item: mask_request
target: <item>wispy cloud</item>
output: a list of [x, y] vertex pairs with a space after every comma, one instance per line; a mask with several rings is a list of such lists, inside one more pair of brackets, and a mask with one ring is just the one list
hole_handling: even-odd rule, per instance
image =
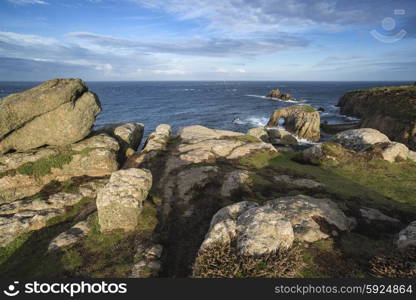
[[38, 4], [45, 5], [49, 4], [49, 3], [43, 0], [6, 0], [9, 2], [19, 5], [34, 4]]
[[85, 48], [94, 49], [100, 48], [101, 51], [106, 51], [111, 52], [116, 50], [120, 53], [133, 53], [137, 52], [162, 53], [166, 53], [184, 55], [207, 56], [234, 56], [238, 55], [247, 56], [254, 56], [274, 53], [292, 48], [305, 47], [309, 45], [308, 40], [289, 36], [285, 34], [275, 38], [245, 39], [217, 38], [206, 39], [197, 37], [182, 39], [176, 39], [168, 41], [145, 41], [128, 39], [83, 32], [75, 32], [67, 35], [75, 43]]

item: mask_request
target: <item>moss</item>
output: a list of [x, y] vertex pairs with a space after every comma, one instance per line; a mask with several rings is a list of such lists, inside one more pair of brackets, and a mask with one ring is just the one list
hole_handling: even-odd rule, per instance
[[[146, 200], [143, 204], [143, 208], [138, 221], [138, 225], [137, 227], [140, 232], [148, 232], [150, 235], [156, 227], [158, 223], [157, 214], [157, 209], [155, 205], [155, 204], [148, 200]], [[154, 201], [160, 201], [160, 197], [154, 196], [148, 197]]]
[[311, 113], [317, 111], [315, 108], [309, 105], [299, 105], [299, 107], [301, 107], [304, 112]]
[[24, 164], [20, 166], [16, 169], [17, 173], [24, 175], [41, 177], [46, 175], [50, 173], [53, 168], [57, 168], [61, 169], [64, 165], [69, 164], [72, 160], [73, 153], [68, 152], [64, 152], [58, 154], [49, 156], [38, 160], [34, 162], [29, 162]]
[[238, 135], [236, 136], [226, 136], [222, 137], [222, 139], [227, 140], [231, 140], [240, 141], [244, 143], [258, 143], [262, 141], [258, 138], [254, 136], [250, 135]]
[[83, 197], [79, 202], [72, 206], [67, 208], [67, 212], [65, 214], [49, 219], [46, 224], [49, 226], [55, 225], [66, 221], [73, 218], [79, 214], [83, 209], [86, 206], [93, 201], [94, 201], [94, 199], [87, 197]]
[[252, 169], [253, 168], [258, 169], [266, 167], [266, 166], [270, 165], [271, 160], [272, 160], [279, 155], [279, 154], [268, 151], [261, 150], [254, 153], [253, 153], [248, 156], [244, 157], [239, 160], [238, 165], [244, 168]]
[[51, 173], [52, 169], [56, 168], [61, 169], [66, 165], [70, 163], [75, 155], [79, 155], [84, 157], [88, 155], [94, 148], [87, 148], [80, 151], [74, 151], [66, 149], [62, 149], [60, 153], [51, 155], [40, 159], [34, 162], [28, 162], [19, 166], [15, 170], [11, 170], [1, 173], [0, 174], [0, 178], [7, 176], [14, 176], [18, 174], [22, 174], [23, 175], [41, 177]]

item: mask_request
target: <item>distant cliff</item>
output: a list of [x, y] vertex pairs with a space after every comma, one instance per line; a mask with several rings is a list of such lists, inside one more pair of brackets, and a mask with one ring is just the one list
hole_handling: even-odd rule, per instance
[[356, 91], [347, 93], [340, 98], [338, 105], [341, 109], [342, 114], [355, 116], [361, 118], [360, 127], [365, 128], [374, 128], [384, 133], [391, 139], [405, 144], [414, 150], [416, 147], [416, 85], [405, 86], [382, 87]]

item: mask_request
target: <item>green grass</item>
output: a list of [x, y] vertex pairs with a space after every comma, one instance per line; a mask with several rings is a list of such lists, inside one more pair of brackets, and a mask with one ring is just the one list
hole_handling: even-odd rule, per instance
[[14, 176], [18, 174], [22, 174], [23, 175], [41, 177], [51, 173], [52, 169], [62, 169], [66, 165], [70, 163], [75, 155], [86, 156], [94, 149], [90, 148], [86, 148], [81, 151], [74, 151], [65, 149], [61, 149], [60, 153], [41, 158], [39, 160], [32, 162], [28, 162], [19, 166], [15, 170], [11, 170], [1, 173], [0, 174], [0, 178], [7, 176]]
[[72, 160], [72, 153], [68, 152], [69, 153], [61, 153], [42, 158], [34, 162], [29, 162], [22, 165], [17, 168], [17, 173], [24, 175], [41, 177], [46, 175], [50, 173], [53, 168], [57, 168], [61, 169], [64, 165], [69, 164]]
[[299, 105], [299, 107], [301, 107], [304, 112], [312, 113], [313, 112], [318, 111], [315, 108], [309, 105]]
[[308, 191], [296, 190], [292, 193], [301, 193], [323, 197], [328, 197], [337, 201], [346, 208], [355, 208], [363, 206], [375, 207], [384, 210], [390, 210], [407, 215], [416, 215], [416, 200], [414, 196], [416, 192], [416, 163], [408, 161], [402, 161], [393, 164], [382, 160], [374, 160], [370, 161], [360, 160], [355, 161], [351, 160], [337, 165], [327, 164], [317, 165], [303, 164], [292, 159], [296, 157], [296, 153], [282, 153], [274, 156], [267, 153], [258, 153], [240, 160], [241, 166], [250, 169], [256, 169], [255, 174], [252, 178], [253, 184], [253, 189], [256, 193], [263, 191], [263, 198], [271, 198], [292, 192], [280, 184], [273, 183], [273, 176], [283, 174], [298, 178], [305, 178], [312, 179], [324, 184], [324, 189], [317, 191]]
[[222, 139], [227, 140], [233, 140], [240, 141], [246, 143], [258, 143], [262, 141], [258, 138], [254, 136], [250, 135], [238, 135], [236, 136], [226, 136], [222, 137]]

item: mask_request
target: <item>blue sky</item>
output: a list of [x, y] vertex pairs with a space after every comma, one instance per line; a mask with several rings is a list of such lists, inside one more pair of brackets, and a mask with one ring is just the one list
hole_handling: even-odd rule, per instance
[[85, 80], [406, 80], [416, 81], [416, 0], [408, 0], [206, 0], [0, 0], [0, 80], [44, 80], [55, 77], [79, 77]]

